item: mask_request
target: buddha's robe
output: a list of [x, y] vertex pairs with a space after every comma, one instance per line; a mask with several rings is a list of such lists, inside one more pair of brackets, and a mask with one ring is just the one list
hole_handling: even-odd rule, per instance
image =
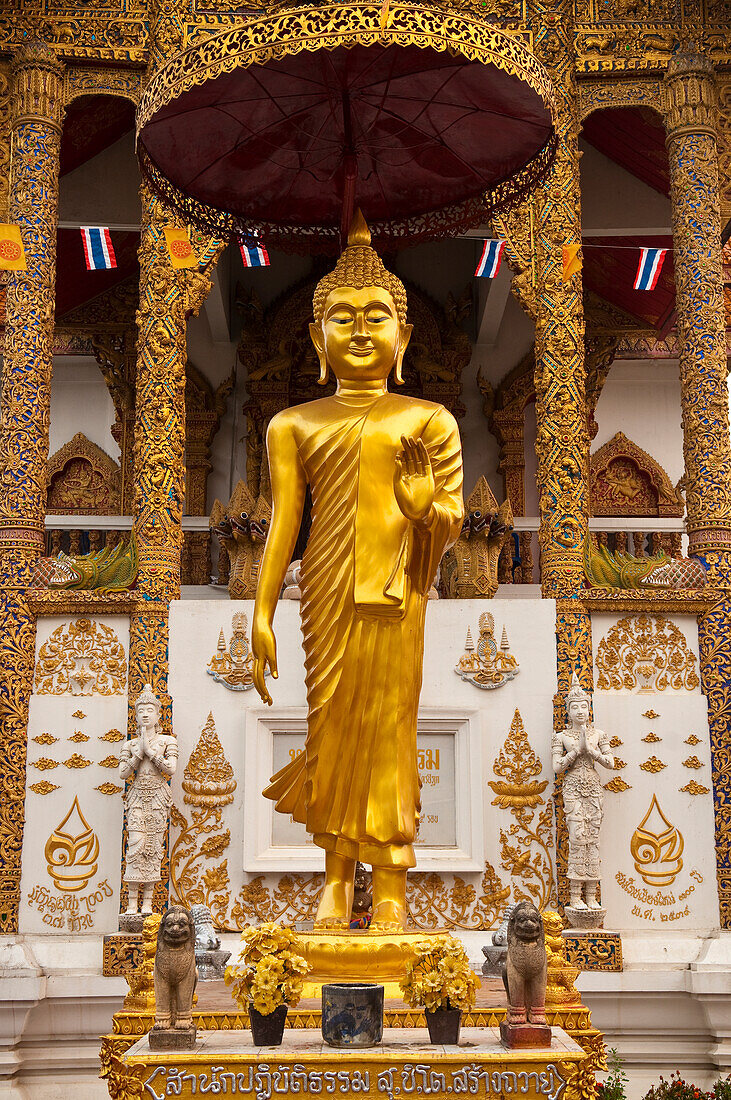
[[[276, 808], [304, 823], [318, 846], [372, 865], [407, 867], [415, 865], [413, 845], [420, 806], [420, 781], [417, 768], [416, 723], [422, 676], [424, 622], [427, 596], [444, 550], [459, 536], [463, 517], [461, 446], [456, 421], [441, 405], [388, 393], [327, 398], [281, 412], [291, 430], [312, 495], [312, 525], [301, 571], [301, 611], [308, 705], [308, 727], [304, 753], [277, 773], [264, 793], [276, 801]], [[427, 521], [415, 525], [402, 514], [394, 494], [394, 475], [402, 434], [424, 439], [432, 464], [437, 493]]]

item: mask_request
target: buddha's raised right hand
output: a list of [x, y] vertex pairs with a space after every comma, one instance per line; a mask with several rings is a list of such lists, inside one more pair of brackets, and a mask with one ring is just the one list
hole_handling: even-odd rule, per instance
[[260, 622], [255, 618], [253, 625], [251, 649], [254, 657], [253, 674], [254, 685], [263, 702], [271, 707], [273, 701], [266, 686], [265, 679], [265, 672], [268, 665], [273, 678], [278, 678], [276, 651], [276, 641], [271, 624]]

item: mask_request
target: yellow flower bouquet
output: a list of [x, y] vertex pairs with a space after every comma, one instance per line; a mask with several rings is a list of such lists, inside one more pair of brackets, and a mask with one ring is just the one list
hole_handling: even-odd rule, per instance
[[460, 1015], [474, 1006], [479, 980], [471, 968], [462, 943], [454, 937], [444, 935], [417, 942], [412, 946], [412, 956], [407, 962], [405, 975], [400, 984], [404, 999], [411, 1008], [424, 1007], [430, 1032], [434, 1041], [435, 1031], [432, 1026], [432, 1014], [446, 1012], [453, 1013], [455, 1028], [453, 1042], [457, 1042]]
[[242, 949], [236, 962], [226, 967], [225, 978], [226, 984], [231, 986], [233, 996], [242, 1009], [252, 1008], [262, 1016], [268, 1016], [281, 1006], [296, 1006], [302, 994], [304, 978], [311, 968], [299, 952], [297, 936], [291, 929], [281, 927], [276, 922], [267, 922], [255, 927], [246, 928], [242, 933]]

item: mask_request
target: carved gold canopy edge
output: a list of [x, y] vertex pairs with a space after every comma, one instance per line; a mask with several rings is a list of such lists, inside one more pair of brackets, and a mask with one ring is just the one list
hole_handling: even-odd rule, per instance
[[720, 593], [708, 592], [701, 594], [696, 590], [680, 589], [669, 591], [660, 591], [650, 594], [644, 591], [632, 592], [620, 592], [615, 589], [593, 588], [581, 594], [579, 602], [586, 611], [614, 613], [619, 611], [626, 612], [656, 614], [666, 614], [670, 613], [700, 616], [705, 614], [713, 608], [721, 597]]

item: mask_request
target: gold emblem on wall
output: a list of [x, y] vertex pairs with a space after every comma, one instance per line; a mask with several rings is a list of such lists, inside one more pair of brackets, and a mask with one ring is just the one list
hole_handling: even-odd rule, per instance
[[630, 848], [636, 870], [647, 885], [654, 887], [668, 886], [672, 883], [683, 867], [682, 853], [684, 848], [684, 840], [678, 828], [671, 824], [660, 808], [656, 795], [653, 795], [648, 811], [632, 836]]
[[35, 673], [35, 689], [38, 694], [107, 695], [120, 695], [125, 692], [127, 677], [127, 663], [124, 649], [113, 628], [89, 619], [78, 619], [55, 629], [39, 650]]
[[667, 765], [654, 755], [653, 755], [639, 765], [641, 770], [655, 774], [664, 769]]
[[52, 791], [60, 789], [58, 785], [51, 783], [46, 780], [43, 780], [29, 785], [29, 789], [35, 793], [41, 795], [45, 795], [51, 793]]
[[692, 778], [688, 783], [678, 790], [682, 793], [686, 793], [695, 796], [709, 793], [709, 788], [703, 785], [698, 783]]
[[700, 739], [695, 734], [691, 734], [689, 737], [684, 740], [684, 744], [692, 746], [696, 746], [700, 743]]
[[655, 711], [651, 709], [645, 712], [644, 712], [642, 716], [651, 720], [659, 718], [661, 716]]
[[475, 648], [470, 628], [468, 628], [465, 645], [465, 651], [458, 661], [454, 671], [463, 679], [482, 689], [495, 689], [514, 679], [520, 670], [517, 660], [510, 652], [506, 629], [504, 626], [499, 650], [494, 635], [494, 616], [489, 612], [484, 612], [479, 618], [479, 640]]
[[653, 732], [651, 732], [641, 739], [645, 743], [659, 743], [663, 739]]
[[615, 793], [621, 793], [631, 788], [631, 785], [626, 782], [621, 776], [617, 776], [607, 783], [603, 785], [603, 789]]
[[98, 869], [99, 840], [84, 817], [79, 804], [78, 797], [75, 797], [69, 811], [48, 839], [45, 846], [44, 853], [47, 863], [47, 870], [57, 889], [62, 891], [73, 892], [83, 889]]
[[[683, 634], [673, 622], [659, 616], [638, 615], [619, 620], [599, 643], [596, 660], [598, 676], [597, 685], [598, 690], [639, 690], [639, 694], [661, 692], [667, 689], [689, 691], [698, 687], [700, 682], [696, 671], [697, 657], [691, 650]], [[646, 718], [655, 713], [647, 711]]]
[[687, 757], [683, 762], [683, 766], [690, 769], [698, 770], [704, 766], [703, 762], [695, 755]]
[[60, 740], [49, 732], [45, 732], [40, 735], [33, 737], [32, 740], [36, 743], [44, 745], [50, 745]]
[[[253, 656], [250, 650], [247, 632], [247, 616], [241, 611], [232, 616], [232, 635], [230, 643], [227, 645], [223, 628], [220, 632], [216, 653], [209, 661], [207, 671], [216, 681], [233, 691], [246, 691], [253, 687]], [[270, 675], [269, 669], [265, 675]]]

